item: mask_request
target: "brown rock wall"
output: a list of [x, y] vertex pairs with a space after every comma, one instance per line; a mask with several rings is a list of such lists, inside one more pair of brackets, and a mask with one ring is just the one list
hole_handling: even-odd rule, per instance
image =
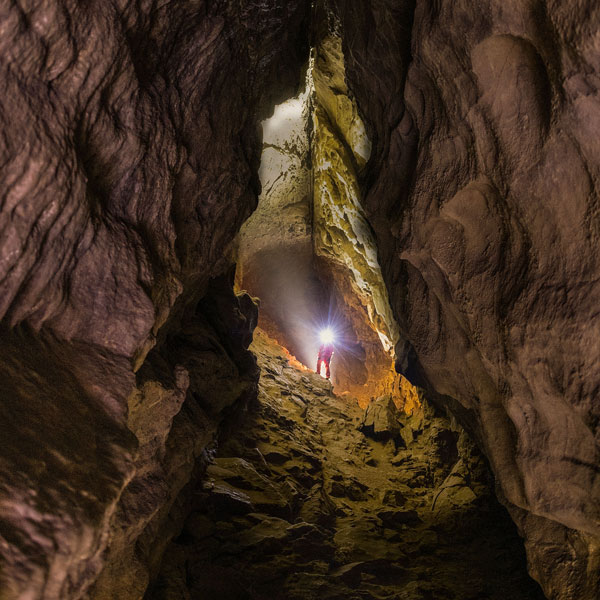
[[258, 372], [255, 360], [247, 350], [257, 319], [257, 308], [246, 295], [236, 296], [232, 293], [232, 275], [213, 280], [205, 297], [183, 320], [181, 330], [170, 334], [159, 348], [152, 350], [137, 376], [137, 387], [129, 397], [128, 427], [137, 437], [138, 447], [135, 459], [135, 474], [121, 496], [112, 520], [105, 567], [86, 597], [96, 600], [119, 598], [142, 598], [171, 538], [178, 533], [187, 510], [190, 494], [187, 488], [198, 480], [208, 456], [216, 443], [218, 422], [237, 404], [243, 405], [256, 395]]
[[[156, 550], [151, 547], [157, 537], [169, 542], [167, 513], [227, 407], [250, 389], [257, 375], [245, 349], [250, 341], [252, 311], [247, 299], [234, 299], [229, 281], [220, 299], [223, 313], [198, 300], [216, 288], [209, 282], [226, 268], [225, 249], [256, 203], [260, 149], [259, 122], [281, 98], [290, 95], [297, 86], [307, 51], [307, 3], [272, 0], [240, 4], [232, 1], [169, 3], [146, 0], [134, 3], [52, 1], [39, 3], [4, 3], [0, 9], [0, 182], [0, 314], [2, 321], [0, 545], [2, 598], [80, 598], [108, 561], [108, 571], [91, 593], [94, 597], [141, 597]], [[177, 352], [178, 344], [188, 349], [184, 357]]]
[[[224, 272], [229, 242], [256, 204], [261, 146], [258, 125], [276, 103], [295, 93], [306, 54], [308, 3], [277, 0], [168, 3], [55, 1], [5, 4], [0, 9], [0, 440], [0, 595], [4, 598], [140, 598], [186, 510], [186, 484], [198, 474], [218, 423], [235, 402], [252, 394], [256, 367], [246, 350], [257, 315], [248, 297], [235, 298]], [[499, 492], [526, 539], [530, 568], [549, 598], [592, 600], [599, 594], [599, 374], [598, 280], [600, 115], [600, 9], [593, 1], [485, 0], [476, 7], [464, 0], [331, 0], [324, 3], [339, 15], [346, 60], [346, 82], [332, 72], [332, 93], [324, 89], [323, 104], [344, 142], [352, 147], [358, 115], [365, 122], [372, 147], [370, 163], [353, 156], [363, 184], [363, 208], [377, 238], [378, 257], [400, 331], [397, 368], [453, 410], [485, 450], [499, 483]]]
[[[342, 19], [349, 86], [354, 92], [374, 146], [364, 181], [367, 216], [377, 235], [380, 261], [404, 341], [398, 345], [398, 367], [410, 378], [438, 392], [471, 429], [487, 452], [505, 498], [526, 537], [531, 569], [551, 598], [596, 598], [598, 593], [597, 557], [600, 505], [597, 395], [599, 378], [598, 263], [598, 128], [600, 123], [598, 38], [600, 11], [594, 2], [512, 2], [489, 0], [474, 7], [466, 2], [392, 2], [377, 0], [358, 4], [341, 0], [334, 3]], [[568, 569], [561, 558], [569, 554]]]
[[[83, 339], [131, 357], [163, 323], [183, 284], [205, 285], [225, 246], [256, 203], [256, 170], [260, 156], [257, 116], [266, 115], [274, 99], [297, 85], [299, 62], [305, 51], [302, 40], [306, 5], [272, 2], [238, 12], [231, 2], [196, 3], [175, 8], [146, 1], [137, 8], [55, 2], [24, 10], [6, 8], [3, 47], [4, 183], [7, 195], [4, 210], [2, 313], [12, 326], [25, 320], [38, 328], [44, 325], [68, 339]], [[234, 199], [239, 210], [219, 201], [222, 196]], [[88, 321], [92, 311], [101, 328]], [[287, 49], [286, 61], [278, 60], [283, 48]], [[213, 236], [217, 221], [221, 231]]]

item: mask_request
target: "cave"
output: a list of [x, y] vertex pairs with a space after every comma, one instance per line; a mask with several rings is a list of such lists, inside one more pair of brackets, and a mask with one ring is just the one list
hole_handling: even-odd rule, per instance
[[287, 349], [295, 363], [314, 370], [320, 343], [318, 332], [329, 329], [335, 337], [335, 359], [331, 361], [331, 379], [336, 395], [351, 395], [364, 408], [369, 402], [386, 393], [398, 392], [403, 384], [408, 388], [408, 383], [394, 370], [394, 348], [398, 335], [377, 257], [376, 242], [360, 203], [359, 174], [366, 165], [370, 152], [370, 143], [356, 105], [347, 95], [341, 39], [326, 29], [322, 40], [311, 48], [304, 81], [298, 95], [275, 107], [272, 115], [263, 122], [263, 147], [259, 172], [261, 192], [256, 210], [243, 225], [235, 241], [232, 260], [236, 265], [236, 290], [248, 292], [259, 304], [258, 327]]
[[[592, 0], [485, 0], [475, 5], [465, 0], [194, 0], [188, 2], [9, 2], [0, 8], [1, 71], [0, 120], [0, 600], [373, 600], [596, 600], [600, 595], [600, 342], [598, 241], [600, 237], [600, 6]], [[320, 330], [329, 326], [336, 334], [331, 380], [315, 372]]]

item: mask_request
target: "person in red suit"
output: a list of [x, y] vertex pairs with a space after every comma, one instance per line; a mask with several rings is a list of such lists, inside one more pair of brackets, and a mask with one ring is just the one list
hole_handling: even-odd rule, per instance
[[326, 368], [326, 378], [329, 379], [330, 377], [330, 362], [334, 352], [333, 343], [323, 343], [319, 349], [316, 372], [321, 375], [321, 364], [324, 363]]
[[318, 355], [316, 372], [320, 375], [321, 373], [321, 366], [323, 362], [326, 367], [326, 378], [330, 379], [330, 365], [331, 359], [334, 353], [333, 336], [332, 332], [329, 330], [322, 331], [321, 337], [322, 343], [319, 349]]

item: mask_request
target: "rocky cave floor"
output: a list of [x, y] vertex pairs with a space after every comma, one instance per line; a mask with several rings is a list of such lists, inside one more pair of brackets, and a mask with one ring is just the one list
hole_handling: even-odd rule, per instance
[[194, 494], [194, 508], [180, 536], [168, 547], [157, 581], [146, 597], [152, 600], [263, 600], [359, 599], [438, 600], [535, 600], [544, 598], [537, 584], [527, 576], [525, 552], [515, 527], [493, 494], [493, 479], [482, 457], [464, 432], [426, 405], [411, 417], [396, 409], [389, 397], [381, 399], [366, 413], [350, 400], [334, 395], [330, 383], [315, 374], [291, 367], [283, 350], [258, 330], [252, 347], [261, 368], [258, 399], [231, 428], [235, 433], [220, 445], [201, 488]]

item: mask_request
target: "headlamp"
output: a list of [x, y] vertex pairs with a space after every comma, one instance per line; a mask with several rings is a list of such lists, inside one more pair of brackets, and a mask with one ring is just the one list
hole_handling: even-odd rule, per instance
[[329, 344], [333, 343], [334, 339], [334, 333], [331, 328], [326, 328], [320, 332], [320, 336], [321, 342], [325, 344]]

